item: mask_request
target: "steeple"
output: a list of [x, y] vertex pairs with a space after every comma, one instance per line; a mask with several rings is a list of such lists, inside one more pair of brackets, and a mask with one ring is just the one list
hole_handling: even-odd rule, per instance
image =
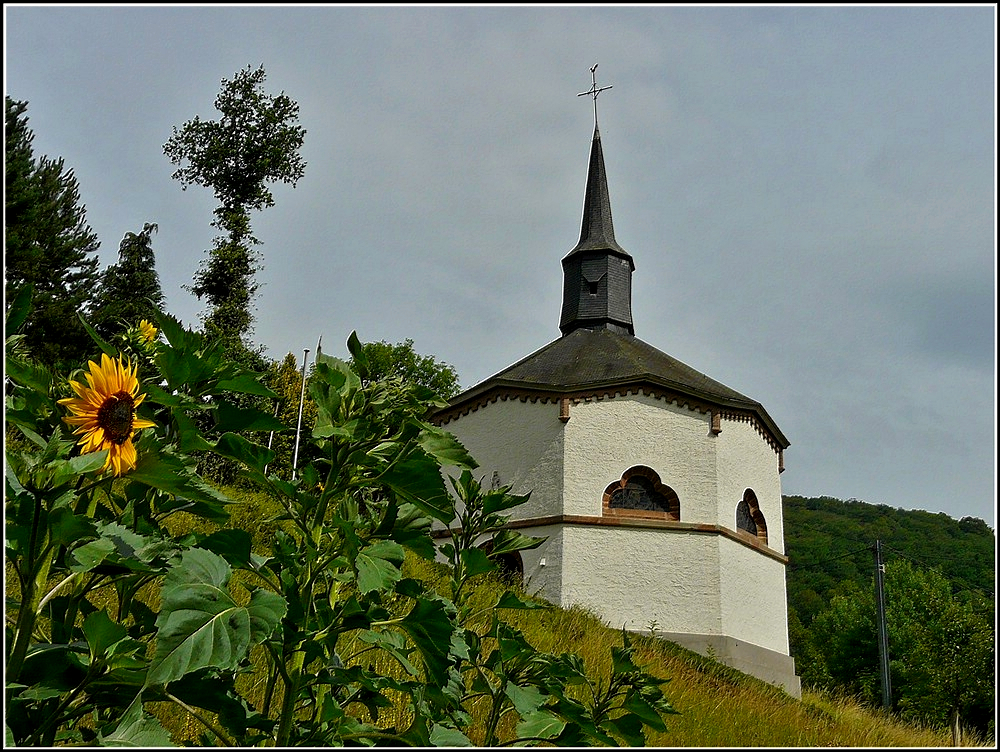
[[609, 329], [634, 336], [631, 312], [631, 276], [634, 266], [633, 258], [615, 241], [600, 133], [595, 123], [584, 204], [581, 234], [579, 242], [562, 261], [564, 276], [563, 303], [559, 328], [564, 336], [579, 328], [598, 329]]

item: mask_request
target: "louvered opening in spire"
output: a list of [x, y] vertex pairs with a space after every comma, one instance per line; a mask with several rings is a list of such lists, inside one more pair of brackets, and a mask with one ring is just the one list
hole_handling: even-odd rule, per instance
[[635, 267], [632, 258], [615, 240], [600, 133], [595, 125], [586, 188], [580, 241], [562, 261], [564, 272], [564, 289], [560, 328], [563, 335], [580, 328], [607, 328], [634, 335], [631, 313], [631, 274]]

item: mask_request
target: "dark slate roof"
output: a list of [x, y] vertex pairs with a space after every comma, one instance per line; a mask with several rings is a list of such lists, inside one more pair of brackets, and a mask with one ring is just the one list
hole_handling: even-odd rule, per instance
[[760, 403], [716, 381], [632, 335], [605, 328], [574, 330], [452, 399], [449, 406], [442, 413], [461, 412], [462, 406], [495, 391], [541, 392], [559, 395], [618, 386], [644, 384], [665, 389], [718, 407], [746, 411], [755, 414], [780, 445], [785, 448], [790, 444]]

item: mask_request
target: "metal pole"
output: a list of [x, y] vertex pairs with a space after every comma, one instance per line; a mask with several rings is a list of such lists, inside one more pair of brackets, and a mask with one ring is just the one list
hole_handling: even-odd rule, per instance
[[[267, 448], [269, 451], [272, 447], [274, 432], [272, 429], [269, 434], [269, 438]], [[279, 411], [280, 403], [280, 399], [276, 399], [275, 404], [274, 417], [277, 418]], [[263, 472], [266, 477], [269, 463], [264, 466]]]
[[293, 457], [292, 476], [293, 481], [297, 475], [297, 461], [304, 400], [305, 380], [305, 373], [307, 358], [309, 352], [308, 348], [304, 349], [303, 362], [301, 370], [301, 388], [295, 441]]
[[882, 688], [882, 699], [884, 708], [889, 709], [891, 705], [891, 681], [889, 663], [889, 651], [884, 590], [884, 575], [885, 569], [882, 557], [881, 540], [876, 540], [873, 548], [875, 560], [875, 587], [879, 657]]

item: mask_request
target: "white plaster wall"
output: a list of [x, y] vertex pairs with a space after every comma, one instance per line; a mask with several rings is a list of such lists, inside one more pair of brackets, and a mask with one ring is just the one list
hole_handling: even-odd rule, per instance
[[768, 547], [784, 554], [781, 488], [777, 453], [749, 422], [723, 419], [721, 423], [722, 431], [717, 437], [718, 506], [715, 520], [719, 525], [736, 530], [736, 508], [748, 487], [753, 490], [765, 519], [768, 535]]
[[518, 529], [518, 532], [531, 537], [543, 537], [547, 540], [538, 548], [520, 552], [524, 574], [524, 588], [529, 594], [541, 597], [557, 605], [561, 603], [564, 541], [562, 526], [551, 525]]
[[[516, 400], [498, 401], [445, 424], [442, 428], [454, 434], [480, 465], [472, 473], [489, 489], [495, 470], [502, 485], [511, 485], [513, 494], [532, 493], [527, 503], [509, 511], [513, 519], [561, 514], [563, 466], [563, 424], [559, 419], [559, 403], [523, 402]], [[449, 472], [456, 475], [455, 469], [450, 467]]]
[[677, 492], [680, 502], [680, 520], [688, 522], [717, 522], [717, 470], [715, 460], [715, 437], [710, 432], [710, 416], [642, 393], [585, 402], [571, 405], [565, 440], [565, 510], [567, 514], [602, 515], [602, 495], [609, 484], [620, 479], [624, 471], [636, 465], [645, 465], [657, 472], [662, 482]]
[[567, 526], [563, 534], [562, 598], [556, 602], [565, 607], [581, 603], [594, 611], [613, 628], [646, 631], [655, 620], [657, 630], [720, 635], [722, 627], [720, 604], [720, 575], [718, 555], [718, 536], [661, 530], [619, 527]]
[[785, 565], [733, 540], [720, 538], [719, 548], [720, 560], [720, 581], [722, 633], [786, 655], [789, 655], [785, 577]]

